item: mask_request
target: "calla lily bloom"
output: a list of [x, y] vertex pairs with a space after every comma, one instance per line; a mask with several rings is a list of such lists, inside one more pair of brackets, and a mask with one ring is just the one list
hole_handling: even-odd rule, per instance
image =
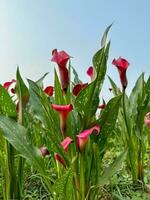
[[[12, 84], [16, 82], [16, 81], [17, 80], [13, 79], [9, 82], [5, 82], [3, 85], [3, 86], [7, 91], [9, 89]], [[11, 88], [11, 91], [14, 95], [15, 93], [15, 89], [13, 88]]]
[[58, 52], [57, 49], [54, 49], [52, 52], [52, 57], [51, 61], [54, 62], [56, 62], [58, 64], [60, 76], [61, 85], [64, 92], [66, 92], [70, 81], [69, 72], [67, 68], [67, 62], [69, 61], [70, 57], [65, 51], [62, 51]]
[[87, 75], [89, 75], [91, 79], [91, 82], [94, 78], [94, 70], [93, 66], [90, 66], [87, 71]]
[[58, 53], [57, 49], [54, 49], [52, 52], [52, 56], [53, 56], [51, 60], [52, 62], [56, 62], [60, 68], [66, 68], [67, 63], [70, 58], [70, 56], [64, 51], [59, 51]]
[[128, 82], [127, 83], [126, 71], [129, 65], [129, 63], [126, 59], [119, 57], [121, 58], [116, 59], [118, 60], [114, 59], [112, 62], [112, 64], [116, 66], [118, 70], [120, 77], [121, 82], [123, 89], [126, 89]]
[[148, 112], [145, 116], [145, 117], [144, 121], [147, 128], [150, 127], [150, 112]]
[[43, 146], [39, 148], [41, 155], [44, 157], [50, 154], [47, 148], [48, 147]]
[[70, 137], [66, 137], [61, 143], [62, 146], [65, 151], [68, 152], [68, 150], [69, 144], [73, 142], [73, 141]]
[[60, 128], [64, 138], [66, 137], [66, 127], [67, 129], [66, 125], [67, 119], [69, 112], [71, 112], [73, 110], [73, 106], [72, 104], [64, 105], [60, 105], [52, 104], [52, 106], [51, 104], [52, 108], [58, 112], [59, 112], [60, 122]]
[[81, 90], [85, 88], [88, 84], [89, 83], [83, 83], [85, 84], [80, 83], [82, 84], [78, 84], [74, 86], [73, 91], [73, 95], [76, 96], [78, 95]]
[[82, 151], [83, 151], [90, 135], [95, 131], [97, 132], [97, 135], [100, 131], [100, 126], [99, 125], [95, 125], [95, 126], [89, 129], [85, 130], [78, 135], [77, 136], [77, 146], [81, 152]]
[[53, 96], [54, 87], [53, 86], [49, 86], [45, 88], [44, 91], [48, 96]]
[[55, 160], [56, 160], [60, 163], [65, 167], [66, 167], [65, 162], [62, 158], [58, 153], [55, 153], [54, 156]]

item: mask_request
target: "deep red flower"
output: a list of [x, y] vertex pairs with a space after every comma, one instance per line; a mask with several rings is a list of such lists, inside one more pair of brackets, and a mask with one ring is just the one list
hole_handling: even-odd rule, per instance
[[119, 57], [121, 58], [116, 59], [118, 60], [114, 59], [112, 62], [112, 64], [116, 66], [118, 70], [120, 77], [121, 83], [124, 90], [127, 86], [127, 82], [128, 84], [126, 76], [126, 71], [129, 65], [129, 62], [123, 58]]
[[70, 81], [69, 72], [66, 66], [67, 66], [67, 62], [69, 61], [70, 57], [65, 51], [62, 51], [58, 52], [57, 49], [54, 49], [52, 52], [52, 57], [51, 61], [54, 62], [56, 62], [58, 65], [60, 76], [60, 78], [62, 89], [66, 94], [66, 92]]
[[50, 154], [47, 148], [48, 147], [43, 146], [39, 148], [41, 155], [44, 157]]
[[71, 112], [73, 110], [73, 106], [72, 104], [66, 105], [60, 105], [52, 104], [52, 106], [51, 104], [52, 108], [58, 112], [59, 112], [60, 122], [60, 128], [64, 138], [66, 137], [66, 130], [67, 126], [66, 128], [67, 119], [69, 112]]
[[54, 87], [53, 86], [49, 86], [45, 88], [44, 91], [48, 96], [53, 96]]
[[81, 90], [85, 88], [88, 84], [89, 83], [79, 83], [81, 84], [76, 84], [73, 89], [73, 95], [76, 96], [78, 95]]
[[55, 160], [62, 164], [65, 168], [66, 167], [65, 162], [62, 158], [58, 153], [55, 153], [54, 156]]
[[52, 52], [52, 56], [53, 56], [51, 60], [52, 62], [56, 62], [57, 63], [59, 67], [64, 68], [66, 68], [67, 63], [70, 58], [70, 56], [64, 51], [63, 50], [58, 52], [57, 49], [54, 49]]
[[[7, 91], [9, 89], [12, 84], [16, 82], [16, 81], [17, 80], [13, 79], [9, 82], [5, 82], [3, 85], [3, 86]], [[11, 91], [14, 95], [15, 93], [15, 89], [13, 88], [12, 87]]]
[[87, 74], [90, 76], [91, 80], [91, 82], [94, 78], [94, 70], [93, 66], [90, 66], [87, 71]]
[[68, 152], [68, 150], [69, 144], [73, 142], [73, 141], [70, 137], [66, 137], [61, 143], [62, 146], [65, 151]]
[[95, 131], [97, 132], [97, 135], [100, 131], [100, 126], [99, 125], [95, 125], [95, 126], [89, 129], [85, 130], [78, 135], [77, 136], [77, 146], [81, 152], [82, 151], [83, 151], [90, 135]]
[[148, 112], [145, 116], [145, 117], [144, 121], [147, 128], [150, 127], [150, 112]]
[[99, 104], [98, 108], [103, 109], [107, 108], [106, 107], [106, 104], [104, 103], [100, 105]]

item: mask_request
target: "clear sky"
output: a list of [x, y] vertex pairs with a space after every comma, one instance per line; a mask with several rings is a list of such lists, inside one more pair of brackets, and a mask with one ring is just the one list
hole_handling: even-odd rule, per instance
[[[128, 77], [129, 81], [128, 88], [130, 89], [141, 72], [145, 72], [147, 77], [150, 73], [150, 0], [77, 0], [0, 0], [0, 67], [1, 71], [0, 76], [0, 82], [2, 83], [15, 77], [16, 65], [20, 66], [21, 73], [23, 77], [27, 77], [36, 80], [46, 72], [50, 72], [46, 80], [46, 84], [52, 83], [53, 71], [54, 64], [50, 62], [51, 53], [52, 49], [56, 48], [60, 50], [64, 49], [73, 57], [72, 64], [80, 74], [80, 77], [84, 82], [89, 80], [86, 74], [86, 70], [91, 64], [91, 60], [94, 53], [99, 49], [101, 36], [106, 27], [113, 22], [115, 22], [110, 32], [109, 37], [111, 40], [111, 47], [107, 73], [120, 85], [117, 71], [115, 67], [111, 65], [112, 59], [121, 56], [125, 58], [130, 62], [130, 66], [128, 70]], [[107, 96], [107, 87], [106, 85], [103, 91], [103, 97]]]

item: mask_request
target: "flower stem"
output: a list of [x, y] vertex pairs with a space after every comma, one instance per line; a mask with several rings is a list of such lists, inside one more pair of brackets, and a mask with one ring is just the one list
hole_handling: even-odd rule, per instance
[[84, 152], [83, 152], [81, 153], [80, 154], [80, 186], [81, 200], [84, 200], [85, 198], [85, 172], [84, 168], [85, 170], [84, 161]]

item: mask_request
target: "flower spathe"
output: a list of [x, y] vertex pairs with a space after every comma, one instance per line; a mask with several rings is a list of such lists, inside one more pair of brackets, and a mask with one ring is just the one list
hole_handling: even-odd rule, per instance
[[[16, 80], [14, 79], [10, 80], [12, 81], [6, 82], [4, 83], [3, 86], [7, 91], [8, 91], [8, 90], [12, 84], [16, 82]], [[11, 93], [15, 94], [15, 89], [13, 88], [11, 88], [10, 92], [11, 90]]]
[[57, 161], [65, 167], [66, 167], [65, 162], [61, 156], [57, 153], [54, 153], [54, 157], [56, 161]]
[[66, 137], [61, 143], [62, 146], [65, 151], [68, 152], [68, 148], [69, 146], [73, 141], [70, 137]]
[[82, 151], [83, 151], [90, 135], [95, 131], [97, 132], [97, 135], [100, 131], [100, 126], [99, 125], [95, 125], [95, 126], [89, 129], [85, 130], [78, 135], [77, 136], [77, 146], [81, 152]]
[[116, 60], [117, 59], [113, 59], [112, 64], [116, 66], [118, 70], [121, 82], [123, 89], [126, 89], [128, 82], [127, 83], [126, 71], [129, 65], [129, 62], [125, 59], [120, 57]]
[[69, 61], [70, 57], [65, 51], [57, 51], [57, 49], [54, 49], [52, 52], [52, 57], [51, 61], [54, 62], [56, 62], [58, 66], [59, 70], [61, 84], [63, 92], [66, 92], [70, 81], [69, 72], [67, 68], [67, 62]]
[[145, 116], [144, 122], [147, 128], [150, 127], [150, 112], [148, 112]]
[[76, 84], [73, 89], [73, 95], [76, 96], [78, 95], [81, 90], [83, 90], [87, 85], [88, 87], [88, 83], [79, 83], [81, 84]]
[[54, 88], [53, 86], [49, 86], [45, 88], [44, 91], [48, 96], [53, 96]]
[[52, 106], [51, 104], [52, 108], [58, 112], [59, 112], [60, 122], [60, 128], [64, 138], [66, 137], [66, 131], [67, 127], [66, 126], [68, 114], [73, 110], [73, 106], [72, 104], [64, 105], [60, 105], [52, 104]]
[[91, 79], [91, 82], [94, 78], [94, 67], [92, 66], [90, 66], [87, 71], [87, 75], [89, 75]]
[[51, 61], [54, 62], [56, 62], [57, 63], [59, 67], [64, 68], [66, 68], [67, 63], [70, 58], [70, 57], [66, 52], [62, 50], [63, 51], [57, 51], [57, 49], [54, 49], [52, 52], [52, 57]]

